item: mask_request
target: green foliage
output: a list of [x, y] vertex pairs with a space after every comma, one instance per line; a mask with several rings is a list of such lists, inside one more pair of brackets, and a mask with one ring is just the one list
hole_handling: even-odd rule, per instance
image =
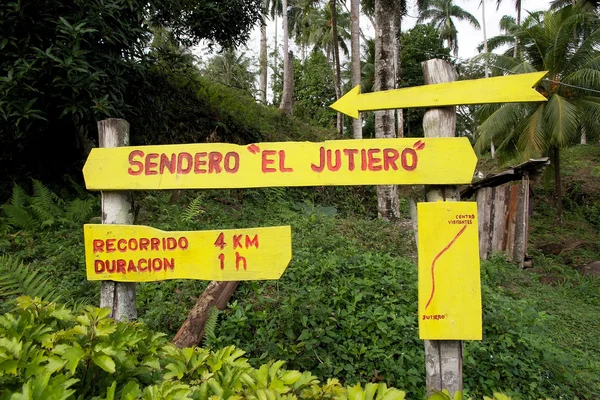
[[[449, 60], [449, 49], [444, 47], [437, 31], [433, 26], [420, 24], [401, 34], [401, 40], [402, 46], [400, 51], [401, 75], [401, 80], [400, 87], [411, 87], [424, 85], [423, 73], [421, 67], [421, 63], [432, 58], [437, 58]], [[404, 135], [408, 137], [423, 137], [423, 133], [422, 122], [426, 109], [403, 109], [404, 121]]]
[[343, 387], [337, 379], [330, 379], [322, 385], [311, 373], [284, 369], [284, 361], [271, 361], [254, 369], [243, 356], [244, 352], [231, 346], [212, 351], [200, 348], [179, 349], [166, 342], [164, 335], [151, 332], [143, 324], [131, 322], [117, 322], [108, 318], [109, 310], [88, 307], [76, 313], [60, 305], [26, 297], [21, 297], [15, 310], [0, 317], [0, 399], [66, 399], [72, 397], [98, 399], [207, 399], [211, 398], [290, 399], [299, 398], [369, 400], [374, 399], [401, 400], [405, 398], [404, 392], [388, 387], [383, 383]]
[[156, 61], [147, 54], [153, 27], [167, 28], [176, 44], [193, 45], [205, 38], [228, 47], [244, 42], [254, 24], [259, 20], [262, 2], [258, 0], [191, 1], [187, 0], [108, 0], [104, 1], [88, 0], [69, 1], [51, 0], [5, 1], [0, 3], [0, 135], [0, 169], [7, 172], [9, 180], [21, 180], [24, 176], [23, 168], [34, 177], [46, 176], [59, 177], [68, 169], [78, 170], [82, 156], [93, 144], [97, 136], [96, 120], [110, 117], [124, 117], [128, 119], [135, 115], [147, 117], [146, 104], [154, 99], [147, 97], [148, 87], [143, 83]]
[[15, 258], [9, 255], [2, 255], [0, 258], [0, 297], [4, 301], [20, 295], [24, 295], [32, 297], [38, 297], [45, 300], [57, 300], [58, 297], [55, 289], [49, 280], [45, 279], [43, 275], [29, 267], [24, 266], [22, 262]]
[[255, 79], [257, 72], [253, 70], [252, 66], [255, 61], [246, 56], [243, 52], [239, 52], [232, 48], [226, 48], [219, 53], [213, 56], [205, 63], [201, 70], [202, 75], [211, 80], [233, 88], [241, 90], [254, 97], [256, 91], [255, 84]]
[[308, 58], [302, 62], [294, 59], [294, 115], [306, 121], [309, 121], [319, 126], [331, 128], [335, 127], [335, 113], [329, 106], [335, 102], [335, 94], [334, 75], [332, 67], [323, 52], [319, 50], [316, 50], [311, 52]]
[[29, 196], [18, 184], [14, 185], [11, 199], [0, 207], [5, 215], [7, 223], [15, 228], [30, 231], [40, 228], [47, 228], [56, 225], [64, 225], [77, 226], [88, 221], [97, 210], [97, 201], [94, 197], [90, 196], [85, 199], [75, 199], [71, 201], [66, 201], [62, 199], [39, 181], [33, 179], [33, 195]]

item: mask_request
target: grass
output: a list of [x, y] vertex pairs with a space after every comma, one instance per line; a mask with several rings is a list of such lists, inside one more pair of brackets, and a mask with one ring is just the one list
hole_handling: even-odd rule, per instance
[[[424, 389], [424, 358], [422, 342], [418, 338], [415, 250], [412, 233], [408, 228], [376, 220], [372, 190], [359, 188], [269, 189], [135, 193], [140, 208], [137, 223], [167, 230], [195, 230], [290, 224], [293, 230], [293, 261], [280, 281], [241, 283], [228, 309], [220, 314], [211, 346], [235, 344], [246, 350], [251, 360], [263, 362], [269, 359], [287, 359], [290, 368], [310, 370], [321, 378], [336, 376], [346, 383], [380, 381], [406, 389], [419, 399]], [[498, 256], [482, 264], [484, 340], [464, 343], [464, 388], [474, 397], [500, 390], [527, 400], [540, 397], [592, 399], [600, 390], [600, 320], [600, 280], [580, 275], [573, 267], [600, 258], [597, 245], [585, 245], [553, 255], [540, 250], [550, 243], [561, 245], [582, 241], [598, 245], [598, 227], [589, 216], [598, 196], [591, 171], [589, 176], [565, 167], [565, 187], [581, 182], [588, 200], [582, 201], [577, 190], [568, 191], [563, 226], [555, 223], [550, 190], [536, 189], [530, 246], [536, 268], [523, 271]], [[97, 304], [98, 284], [84, 280], [82, 233], [70, 225], [57, 225], [32, 231], [4, 228], [0, 243], [0, 252], [10, 253], [46, 274], [70, 298]], [[193, 281], [165, 281], [137, 285], [139, 319], [172, 336], [207, 283]], [[591, 165], [599, 154], [594, 150], [576, 148], [571, 158], [590, 157], [587, 162], [573, 161], [574, 165]]]

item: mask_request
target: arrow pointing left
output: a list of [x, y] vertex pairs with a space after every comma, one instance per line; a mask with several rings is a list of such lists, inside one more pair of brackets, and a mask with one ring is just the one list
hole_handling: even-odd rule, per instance
[[359, 112], [380, 110], [425, 107], [440, 107], [444, 106], [512, 102], [535, 102], [548, 101], [544, 96], [532, 88], [548, 72], [536, 72], [532, 73], [470, 80], [458, 81], [361, 94], [359, 85], [355, 87], [331, 106], [335, 110], [357, 119]]

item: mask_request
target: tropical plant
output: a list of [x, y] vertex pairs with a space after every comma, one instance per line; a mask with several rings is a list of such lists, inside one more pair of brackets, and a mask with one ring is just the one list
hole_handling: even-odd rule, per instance
[[[582, 131], [591, 136], [599, 136], [600, 130], [597, 122], [600, 117], [600, 53], [598, 49], [600, 42], [600, 20], [596, 14], [587, 12], [578, 6], [568, 6], [555, 12], [551, 11], [530, 14], [520, 26], [515, 23], [508, 24], [508, 35], [518, 37], [524, 60], [499, 55], [492, 58], [497, 73], [522, 73], [536, 71], [548, 71], [547, 78], [538, 83], [536, 89], [548, 98], [548, 103], [489, 105], [480, 108], [479, 117], [482, 122], [477, 131], [478, 136], [477, 147], [479, 152], [492, 141], [500, 144], [498, 150], [508, 156], [517, 156], [521, 159], [550, 155], [554, 169], [555, 193], [557, 204], [557, 215], [560, 220], [562, 213], [562, 197], [560, 177], [560, 148], [572, 144]], [[489, 40], [498, 45], [507, 39], [493, 39]]]
[[51, 301], [57, 301], [59, 296], [57, 291], [44, 275], [28, 266], [23, 265], [22, 261], [9, 255], [2, 255], [0, 258], [0, 299], [4, 302], [22, 295], [33, 297], [38, 297], [44, 300]]
[[477, 19], [471, 14], [455, 4], [453, 0], [430, 0], [425, 3], [425, 8], [421, 12], [418, 21], [420, 23], [429, 20], [432, 25], [439, 31], [440, 38], [445, 41], [448, 47], [456, 55], [458, 55], [457, 29], [454, 22], [455, 19], [467, 22], [477, 29], [480, 29], [480, 25]]
[[233, 88], [242, 90], [254, 96], [255, 88], [255, 80], [256, 72], [251, 68], [254, 63], [252, 59], [247, 57], [243, 52], [238, 51], [233, 48], [228, 48], [210, 58], [201, 69], [201, 73], [206, 77], [213, 81], [218, 82]]

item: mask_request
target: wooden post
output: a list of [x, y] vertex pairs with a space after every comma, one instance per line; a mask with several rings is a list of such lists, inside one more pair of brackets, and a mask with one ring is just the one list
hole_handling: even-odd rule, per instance
[[[426, 368], [426, 387], [428, 396], [435, 392], [445, 389], [449, 391], [452, 398], [457, 391], [462, 391], [462, 341], [436, 340], [424, 340]], [[456, 116], [455, 107], [433, 108], [425, 113], [423, 123], [425, 137], [455, 137]], [[447, 62], [439, 59], [433, 59], [422, 63], [425, 84], [434, 84], [457, 80], [456, 70]], [[426, 197], [428, 202], [443, 201], [460, 201], [460, 192], [456, 186], [426, 186]]]
[[[135, 282], [127, 282], [101, 281], [100, 307], [112, 309], [111, 317], [117, 320], [132, 320], [137, 319]], [[133, 224], [134, 216], [129, 192], [117, 191], [103, 191], [101, 195], [102, 219], [102, 224]], [[129, 123], [122, 119], [111, 118], [98, 122], [99, 142], [99, 147], [120, 147], [129, 145]]]

